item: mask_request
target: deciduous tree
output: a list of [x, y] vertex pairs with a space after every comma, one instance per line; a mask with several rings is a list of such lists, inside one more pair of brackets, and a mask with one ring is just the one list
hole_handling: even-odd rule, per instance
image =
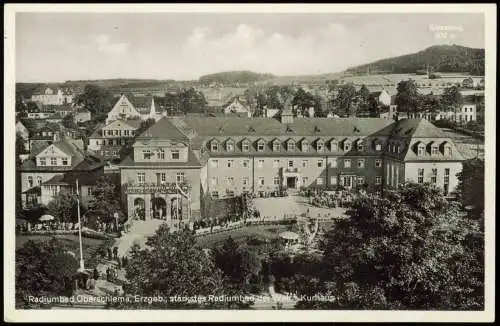
[[170, 233], [166, 225], [162, 225], [147, 241], [148, 248], [142, 249], [137, 246], [133, 246], [130, 258], [126, 267], [126, 275], [128, 282], [123, 286], [125, 295], [138, 295], [142, 297], [160, 296], [166, 300], [162, 302], [154, 302], [150, 304], [146, 302], [136, 302], [119, 304], [116, 308], [135, 309], [202, 308], [222, 306], [212, 302], [189, 302], [185, 300], [174, 300], [175, 296], [186, 297], [220, 295], [225, 294], [223, 284], [222, 273], [215, 265], [209, 253], [196, 246], [196, 240], [190, 231], [182, 231]]
[[416, 84], [414, 80], [411, 79], [407, 80], [403, 80], [399, 82], [397, 88], [396, 103], [398, 107], [398, 112], [416, 113], [420, 104], [420, 95]]
[[28, 241], [25, 245], [16, 251], [15, 260], [15, 278], [16, 300], [16, 306], [20, 308], [39, 308], [40, 304], [30, 302], [29, 296], [40, 298], [41, 297], [49, 298], [56, 296], [71, 296], [73, 291], [73, 277], [77, 273], [78, 263], [74, 256], [68, 253], [63, 243], [55, 238], [43, 242]]
[[[55, 217], [59, 221], [69, 222], [73, 222], [77, 221], [77, 201], [76, 194], [70, 192], [66, 190], [62, 190], [47, 204], [47, 213]], [[83, 213], [83, 207], [81, 207], [81, 213]]]
[[[385, 198], [377, 195], [359, 197], [354, 201], [348, 212], [349, 218], [338, 222], [327, 234], [324, 249], [325, 274], [330, 276], [323, 280], [335, 283], [332, 293], [339, 299], [326, 305], [330, 308], [351, 309], [480, 309], [484, 304], [484, 297], [482, 293], [484, 278], [480, 271], [482, 262], [476, 259], [481, 256], [481, 234], [477, 223], [465, 217], [454, 204], [447, 201], [443, 196], [440, 190], [430, 185], [407, 184], [397, 191], [386, 193]], [[477, 264], [479, 270], [474, 275], [464, 276], [460, 266], [469, 266]], [[474, 234], [478, 244], [473, 255], [469, 255], [470, 246], [465, 245]], [[316, 307], [326, 308], [324, 303]]]

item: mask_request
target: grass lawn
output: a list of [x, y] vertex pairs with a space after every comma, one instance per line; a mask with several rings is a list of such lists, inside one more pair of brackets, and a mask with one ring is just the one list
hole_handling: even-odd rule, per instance
[[279, 237], [279, 233], [289, 230], [292, 226], [292, 231], [296, 231], [296, 226], [278, 225], [258, 225], [254, 226], [250, 226], [226, 232], [222, 232], [198, 237], [196, 242], [201, 246], [205, 248], [215, 248], [219, 246], [230, 236], [238, 243], [242, 243], [246, 242], [247, 237], [256, 237], [262, 240], [265, 239], [273, 240]]
[[[79, 243], [77, 235], [16, 235], [16, 250], [22, 247], [27, 241], [32, 240], [36, 242], [43, 242], [48, 240], [52, 237], [58, 238], [68, 250], [74, 252], [77, 258], [79, 255]], [[115, 239], [105, 240], [88, 238], [82, 237], [82, 246], [84, 259], [86, 268], [93, 268], [97, 262], [98, 259], [96, 250], [101, 246], [111, 246]]]

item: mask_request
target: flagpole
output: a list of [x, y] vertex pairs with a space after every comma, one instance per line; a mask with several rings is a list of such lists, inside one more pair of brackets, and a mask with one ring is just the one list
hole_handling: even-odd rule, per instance
[[79, 229], [79, 239], [80, 259], [80, 271], [84, 272], [83, 248], [82, 250], [82, 227], [80, 215], [80, 207], [79, 194], [78, 179], [76, 179], [76, 183], [77, 203], [77, 209]]

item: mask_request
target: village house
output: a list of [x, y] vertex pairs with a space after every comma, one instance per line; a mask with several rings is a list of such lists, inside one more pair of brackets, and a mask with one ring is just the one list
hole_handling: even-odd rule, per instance
[[89, 137], [89, 149], [98, 153], [108, 159], [119, 158], [121, 149], [126, 145], [136, 136], [136, 132], [142, 123], [142, 119], [128, 119], [124, 120], [116, 120], [97, 130]]
[[91, 113], [88, 109], [84, 108], [78, 108], [75, 110], [74, 117], [74, 121], [76, 124], [85, 122], [91, 120]]
[[383, 89], [380, 91], [376, 91], [371, 93], [371, 96], [373, 96], [377, 102], [377, 104], [381, 105], [390, 106], [391, 102], [391, 96], [388, 92], [387, 90]]
[[106, 125], [116, 120], [135, 119], [140, 119], [144, 120], [153, 119], [158, 120], [162, 117], [167, 115], [166, 111], [161, 112], [163, 113], [158, 112], [154, 99], [155, 98], [151, 96], [139, 97], [135, 97], [130, 99], [125, 95], [123, 93], [110, 112], [108, 113], [106, 121]]
[[31, 97], [32, 102], [39, 102], [45, 105], [59, 105], [68, 104], [72, 103], [74, 96], [71, 90], [67, 89], [55, 88], [47, 87], [36, 91]]
[[120, 164], [123, 203], [129, 217], [150, 218], [164, 218], [169, 223], [190, 222], [194, 219], [203, 218], [201, 208], [205, 199], [231, 197], [247, 192], [260, 196], [286, 190], [293, 193], [303, 187], [344, 188], [364, 187], [375, 190], [383, 187], [394, 188], [407, 181], [422, 183], [429, 182], [441, 188], [447, 196], [459, 184], [456, 175], [461, 169], [463, 158], [451, 139], [428, 121], [421, 119], [405, 119], [397, 121], [377, 118], [343, 118], [333, 119], [321, 118], [295, 119], [288, 104], [278, 119], [259, 118], [211, 117], [191, 116], [162, 119], [135, 139], [133, 154]]
[[[69, 182], [68, 178], [81, 180], [81, 193], [87, 193], [91, 192], [86, 180], [94, 180], [98, 175], [102, 174], [104, 163], [101, 158], [93, 153], [84, 150], [82, 140], [78, 141], [62, 135], [59, 139], [57, 136], [52, 143], [48, 144], [37, 152], [32, 154], [29, 159], [23, 162], [20, 168], [22, 201], [22, 205], [25, 209], [47, 204], [62, 190], [66, 189], [73, 192], [76, 185]], [[82, 204], [87, 204], [87, 201], [83, 198]]]
[[224, 114], [226, 115], [235, 114], [239, 114], [241, 117], [241, 114], [245, 114], [249, 119], [252, 115], [250, 108], [247, 105], [243, 104], [239, 97], [234, 97], [223, 109]]

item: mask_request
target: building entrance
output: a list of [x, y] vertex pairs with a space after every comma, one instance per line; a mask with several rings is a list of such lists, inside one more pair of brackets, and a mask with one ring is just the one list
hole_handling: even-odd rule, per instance
[[291, 188], [294, 189], [296, 188], [297, 181], [297, 177], [287, 177], [287, 188]]

